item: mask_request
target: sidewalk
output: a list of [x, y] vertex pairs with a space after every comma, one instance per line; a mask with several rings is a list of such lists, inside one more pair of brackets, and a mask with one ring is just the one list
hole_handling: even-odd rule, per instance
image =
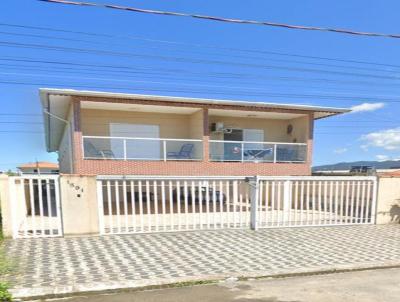
[[385, 266], [400, 266], [400, 226], [390, 225], [380, 226], [367, 225], [363, 226], [352, 226], [272, 229], [255, 231], [247, 230], [227, 230], [192, 232], [127, 235], [119, 235], [96, 237], [31, 239], [9, 240], [5, 243], [6, 252], [18, 262], [18, 269], [13, 276], [8, 276], [7, 280], [13, 284], [12, 291], [15, 297], [25, 297], [127, 288], [141, 287], [187, 281], [224, 279], [230, 276], [245, 277], [267, 276], [332, 270], [337, 269], [356, 269]]
[[[187, 302], [188, 300], [206, 302], [287, 302], [291, 301], [302, 302], [386, 302], [398, 302], [400, 294], [400, 288], [398, 283], [400, 279], [400, 269], [381, 269], [323, 275], [301, 276], [286, 278], [239, 281], [228, 280], [214, 284], [176, 288], [172, 288], [134, 292], [125, 292], [103, 295], [86, 295], [69, 298], [67, 302], [132, 302]], [[66, 302], [61, 299], [51, 302]]]

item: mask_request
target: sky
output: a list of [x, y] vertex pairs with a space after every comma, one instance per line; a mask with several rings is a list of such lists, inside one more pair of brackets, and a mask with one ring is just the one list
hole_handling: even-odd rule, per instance
[[[358, 160], [384, 160], [400, 158], [400, 55], [400, 39], [356, 36], [324, 32], [294, 30], [263, 26], [234, 24], [199, 20], [191, 18], [152, 15], [94, 7], [79, 7], [47, 3], [35, 0], [1, 0], [0, 5], [0, 133], [2, 145], [0, 152], [0, 170], [14, 169], [19, 163], [41, 160], [57, 161], [57, 153], [47, 153], [45, 148], [41, 110], [38, 94], [39, 87], [47, 87], [180, 96], [302, 104], [354, 108], [352, 113], [317, 121], [315, 125], [313, 165]], [[398, 16], [400, 1], [371, 1], [365, 0], [333, 1], [289, 0], [273, 1], [257, 0], [179, 1], [89, 0], [93, 2], [118, 4], [143, 8], [303, 25], [330, 27], [399, 34], [400, 22]]]

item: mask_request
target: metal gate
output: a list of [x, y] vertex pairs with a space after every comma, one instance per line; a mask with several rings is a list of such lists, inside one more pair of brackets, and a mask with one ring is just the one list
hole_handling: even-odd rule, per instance
[[249, 188], [244, 178], [230, 177], [219, 178], [205, 177], [169, 177], [152, 177], [98, 178], [98, 198], [100, 229], [101, 234], [132, 233], [174, 231], [212, 229], [250, 227], [250, 205]]
[[375, 212], [377, 188], [376, 177], [226, 177], [141, 177], [99, 177], [97, 182], [100, 234], [111, 234], [153, 232], [232, 228], [259, 228], [359, 224], [370, 224], [375, 222]]
[[313, 177], [258, 177], [258, 192], [256, 226], [261, 228], [274, 227], [312, 226], [331, 225], [368, 224], [375, 223], [375, 219], [377, 187], [377, 177]]
[[13, 238], [42, 237], [54, 237], [63, 235], [59, 191], [59, 175], [22, 175], [24, 176], [12, 177], [9, 178], [9, 191], [11, 203], [11, 209], [13, 233]]

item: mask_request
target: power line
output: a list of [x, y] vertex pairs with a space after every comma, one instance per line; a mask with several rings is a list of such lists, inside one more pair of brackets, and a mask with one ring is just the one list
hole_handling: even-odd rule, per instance
[[[256, 80], [264, 79], [278, 81], [311, 82], [329, 84], [359, 85], [376, 86], [380, 87], [384, 86], [391, 87], [397, 87], [397, 85], [364, 81], [341, 80], [325, 78], [312, 78], [285, 76], [267, 76], [260, 74], [237, 72], [220, 72], [206, 73], [189, 71], [184, 69], [173, 69], [157, 68], [157, 72], [150, 68], [113, 65], [79, 63], [68, 61], [42, 60], [40, 59], [23, 57], [18, 59], [5, 57], [0, 59], [1, 61], [20, 62], [43, 64], [47, 66], [41, 66], [21, 64], [17, 65], [13, 64], [0, 64], [1, 66], [10, 67], [10, 69], [21, 69], [39, 71], [45, 71], [62, 72], [59, 70], [69, 70], [94, 75], [98, 75], [99, 71], [103, 72], [122, 74], [120, 73], [137, 75], [142, 74], [154, 76], [160, 75], [177, 74], [185, 74], [186, 78], [178, 78], [174, 77], [173, 79], [183, 79], [187, 81], [205, 81], [209, 78], [216, 79], [228, 79], [239, 80], [244, 83], [242, 78], [253, 79], [252, 83]], [[186, 76], [206, 76], [206, 78], [196, 79], [191, 79]], [[50, 65], [62, 65], [56, 67]], [[85, 67], [85, 69], [79, 69], [79, 67]], [[73, 66], [71, 67], [64, 67], [66, 66]], [[105, 69], [98, 69], [100, 68], [107, 68]], [[165, 79], [172, 79], [170, 78], [164, 78]]]
[[46, 45], [27, 43], [21, 43], [6, 41], [0, 41], [0, 46], [4, 47], [38, 49], [42, 49], [54, 51], [69, 52], [103, 55], [144, 59], [156, 59], [171, 62], [183, 62], [197, 64], [215, 64], [227, 66], [237, 66], [260, 69], [275, 69], [289, 71], [313, 73], [322, 73], [336, 75], [362, 77], [395, 80], [399, 80], [399, 78], [395, 76], [387, 76], [372, 74], [344, 72], [331, 70], [315, 69], [308, 68], [290, 67], [273, 65], [242, 63], [244, 62], [224, 61], [216, 60], [196, 59], [159, 55], [155, 55], [127, 52], [121, 52], [105, 50], [78, 48]]
[[[310, 65], [329, 67], [336, 68], [345, 68], [353, 70], [361, 70], [382, 72], [389, 73], [398, 73], [398, 70], [379, 69], [373, 68], [368, 68], [355, 66], [351, 66], [330, 64], [291, 60], [275, 59], [268, 58], [256, 56], [257, 57], [247, 55], [245, 56], [234, 55], [230, 55], [230, 57], [234, 57], [248, 59], [261, 60], [265, 60], [274, 62], [295, 63], [295, 64]], [[87, 43], [105, 45], [109, 44], [96, 41], [92, 41], [80, 39], [67, 38], [52, 36], [46, 36], [34, 34], [16, 33], [0, 31], [0, 35], [20, 36], [46, 39], [70, 41]], [[220, 52], [206, 53], [195, 51], [194, 52], [191, 48], [190, 53], [195, 53], [216, 55], [223, 56]], [[173, 51], [186, 52], [185, 50], [179, 49], [175, 49]], [[151, 47], [154, 49], [159, 49], [159, 47]], [[134, 45], [136, 49], [139, 45]], [[146, 46], [146, 50], [150, 47]], [[115, 43], [112, 44], [115, 45]]]
[[60, 33], [68, 33], [88, 36], [108, 38], [114, 38], [126, 40], [127, 39], [138, 40], [146, 42], [159, 43], [172, 45], [189, 46], [192, 48], [205, 48], [223, 50], [240, 52], [272, 55], [290, 57], [294, 57], [317, 60], [323, 60], [341, 62], [347, 63], [360, 64], [400, 68], [400, 65], [387, 64], [383, 63], [357, 60], [351, 60], [339, 58], [326, 57], [305, 55], [290, 53], [273, 51], [269, 51], [257, 49], [249, 49], [230, 47], [224, 47], [216, 45], [209, 45], [194, 43], [190, 43], [156, 39], [151, 39], [129, 35], [120, 35], [100, 33], [91, 32], [75, 31], [51, 27], [52, 28], [26, 25], [5, 23], [0, 23], [0, 26], [17, 28], [30, 29], [42, 31], [48, 31]]
[[[273, 93], [260, 93], [235, 91], [233, 94], [230, 90], [228, 92], [205, 90], [207, 91], [193, 90], [171, 89], [167, 89], [143, 87], [122, 87], [102, 86], [92, 85], [70, 84], [65, 84], [38, 82], [27, 82], [21, 81], [17, 82], [7, 81], [0, 81], [0, 84], [23, 85], [33, 86], [48, 85], [53, 86], [74, 87], [96, 89], [126, 90], [129, 91], [141, 91], [164, 92], [202, 94], [209, 93], [207, 94], [221, 95], [232, 94], [236, 95], [249, 96], [257, 96], [281, 98], [308, 98], [308, 99], [312, 98], [322, 100], [327, 100], [348, 101], [360, 103], [355, 99], [359, 99], [365, 101], [376, 101], [378, 98], [370, 98], [363, 96], [355, 96], [345, 95], [346, 96], [335, 95], [304, 94]], [[400, 103], [400, 100], [380, 99], [379, 100], [389, 103]]]
[[[171, 86], [172, 85], [195, 87], [213, 88], [217, 88], [228, 89], [232, 91], [235, 89], [239, 89], [242, 91], [254, 91], [265, 94], [271, 94], [271, 92], [260, 89], [262, 88], [239, 86], [211, 85], [175, 82], [146, 81], [140, 80], [131, 80], [108, 78], [104, 78], [98, 77], [94, 78], [90, 78], [71, 76], [44, 74], [15, 73], [13, 72], [0, 72], [0, 75], [15, 75], [19, 76], [42, 77], [49, 77], [53, 78], [55, 77], [59, 78], [72, 79], [89, 80], [106, 81], [123, 82], [127, 82], [133, 84], [148, 84], [167, 85]], [[397, 96], [389, 96], [391, 95], [382, 96], [356, 95], [358, 96], [351, 95], [350, 98], [363, 98], [364, 100], [375, 101], [381, 100], [384, 101], [388, 101], [388, 99], [397, 98]], [[334, 95], [339, 98], [348, 97], [345, 95]]]
[[374, 37], [400, 38], [400, 35], [371, 32], [364, 32], [347, 29], [332, 28], [309, 26], [294, 25], [282, 23], [278, 23], [267, 21], [262, 21], [238, 19], [227, 18], [215, 16], [209, 16], [196, 14], [182, 13], [166, 11], [144, 9], [110, 4], [104, 4], [89, 2], [84, 2], [60, 0], [38, 0], [38, 1], [61, 4], [84, 6], [98, 7], [105, 8], [128, 11], [132, 12], [150, 14], [169, 16], [188, 17], [205, 20], [242, 24], [246, 24], [268, 26], [290, 29], [313, 31], [332, 32], [336, 33], [354, 35]]

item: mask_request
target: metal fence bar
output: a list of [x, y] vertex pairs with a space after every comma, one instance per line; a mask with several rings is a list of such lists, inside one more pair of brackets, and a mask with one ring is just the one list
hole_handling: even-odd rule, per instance
[[176, 186], [177, 198], [176, 203], [177, 201], [177, 205], [178, 223], [178, 230], [182, 229], [181, 228], [181, 191], [180, 182], [178, 181], [176, 181]]
[[206, 185], [206, 218], [207, 223], [206, 225], [208, 230], [210, 227], [210, 204], [209, 206], [210, 200], [210, 192], [209, 183], [207, 180]]
[[100, 235], [103, 235], [105, 233], [104, 216], [103, 195], [103, 191], [102, 189], [103, 183], [102, 181], [98, 181], [97, 184], [97, 193], [98, 211], [99, 227], [99, 231]]
[[364, 200], [366, 193], [366, 183], [364, 180], [362, 183], [361, 204], [360, 207], [360, 223], [365, 223], [364, 218], [364, 206], [366, 205], [365, 198]]
[[223, 183], [224, 182], [220, 181], [219, 186], [219, 198], [220, 214], [220, 228], [223, 228], [224, 223], [222, 222], [224, 221], [223, 216]]
[[38, 193], [39, 199], [39, 204], [40, 222], [40, 226], [41, 230], [40, 231], [41, 235], [45, 235], [44, 229], [45, 231], [44, 222], [44, 218], [43, 201], [43, 196], [42, 183], [42, 179], [38, 179], [37, 182]]
[[153, 181], [153, 185], [154, 201], [154, 206], [155, 224], [155, 230], [158, 231], [159, 231], [159, 221], [158, 204], [158, 189], [157, 182], [155, 181]]
[[140, 227], [140, 231], [143, 232], [144, 230], [144, 223], [143, 206], [143, 192], [142, 181], [138, 181], [138, 187], [139, 205], [139, 211]]
[[123, 199], [124, 213], [124, 217], [125, 227], [124, 232], [129, 232], [129, 222], [128, 211], [127, 194], [126, 181], [123, 181], [122, 183], [123, 195]]
[[378, 186], [377, 179], [374, 179], [373, 182], [372, 200], [371, 201], [371, 219], [370, 223], [375, 223], [376, 221], [376, 216], [377, 198]]
[[364, 223], [369, 223], [370, 221], [370, 210], [371, 202], [370, 198], [371, 192], [371, 182], [368, 181], [367, 184], [367, 190], [366, 197], [365, 216]]
[[348, 182], [347, 181], [346, 192], [345, 207], [345, 211], [344, 218], [345, 216], [344, 223], [349, 223], [349, 222], [350, 208], [349, 210], [350, 205], [349, 200], [350, 202], [350, 184], [352, 183]]
[[136, 203], [134, 182], [132, 181], [130, 181], [130, 186], [131, 202], [132, 220], [132, 228], [133, 232], [136, 232]]
[[119, 182], [117, 181], [114, 182], [115, 200], [116, 204], [117, 222], [117, 227], [118, 233], [121, 233], [121, 223], [120, 206], [120, 201], [119, 186]]
[[107, 181], [107, 196], [108, 206], [109, 224], [109, 229], [112, 234], [113, 231], [113, 217], [111, 195], [111, 185], [110, 181]]
[[199, 228], [202, 229], [203, 227], [203, 223], [202, 219], [203, 214], [202, 205], [203, 201], [202, 190], [202, 185], [200, 181], [199, 181], [197, 185], [198, 189], [198, 200], [199, 216], [198, 214], [199, 222]]
[[184, 198], [185, 216], [185, 229], [188, 230], [189, 228], [189, 219], [188, 202], [188, 186], [187, 181], [184, 181]]
[[[21, 181], [21, 185], [22, 191], [21, 189], [22, 200], [26, 201], [25, 186], [25, 179], [22, 179]], [[23, 224], [23, 231], [24, 237], [27, 237], [28, 235], [28, 231], [29, 223], [27, 218], [26, 221], [27, 219], [26, 223]]]
[[57, 223], [58, 229], [57, 236], [62, 236], [63, 234], [63, 228], [61, 211], [63, 210], [61, 208], [60, 193], [59, 178], [54, 178], [55, 192], [55, 207]]
[[340, 218], [338, 223], [341, 224], [343, 224], [343, 220], [344, 214], [343, 210], [344, 202], [344, 195], [345, 189], [344, 191], [345, 186], [345, 182], [343, 180], [341, 183], [341, 191], [340, 208], [340, 216], [339, 216]]
[[31, 209], [32, 225], [32, 229], [33, 237], [35, 237], [37, 236], [36, 219], [36, 210], [35, 205], [34, 194], [33, 179], [28, 179], [29, 189], [29, 196]]

